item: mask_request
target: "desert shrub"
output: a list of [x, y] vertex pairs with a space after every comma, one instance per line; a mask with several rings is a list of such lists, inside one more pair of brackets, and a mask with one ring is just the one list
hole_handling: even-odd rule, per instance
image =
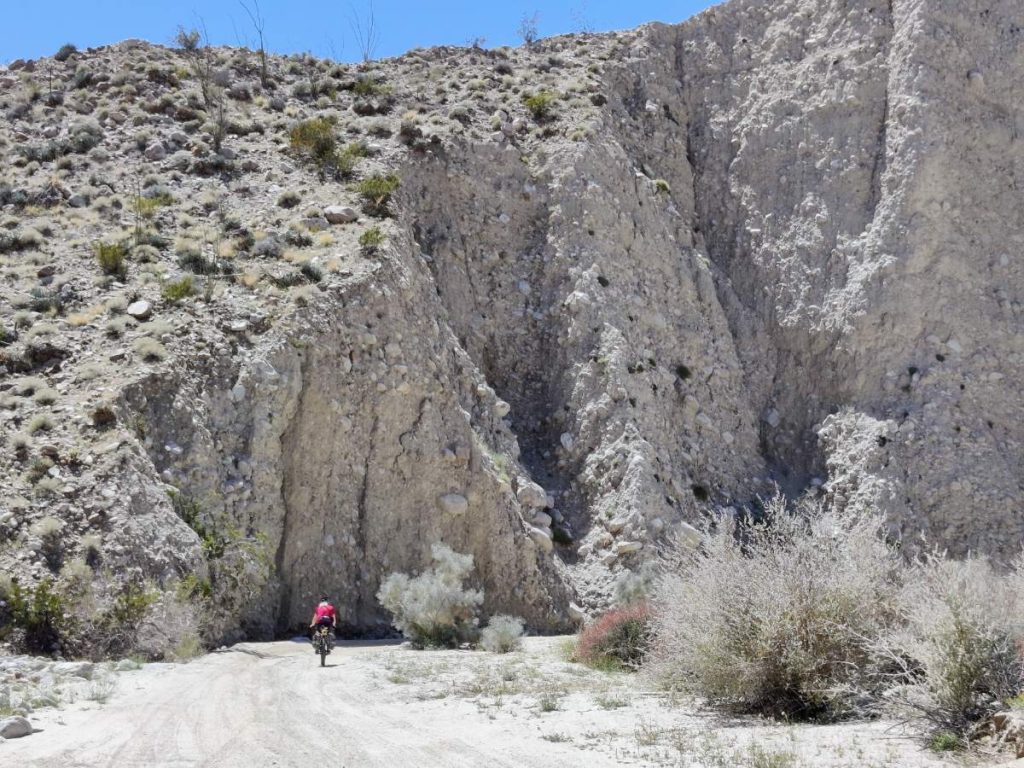
[[763, 518], [757, 521], [724, 517], [707, 531], [700, 549], [677, 546], [670, 567], [658, 582], [654, 599], [655, 617], [651, 669], [663, 684], [687, 690], [728, 708], [800, 718], [827, 718], [844, 714], [861, 699], [859, 692], [880, 685], [874, 671], [875, 658], [867, 645], [891, 626], [898, 611], [898, 577], [902, 560], [882, 539], [882, 517], [827, 510], [805, 502], [790, 510], [780, 495], [765, 503]]
[[42, 235], [34, 229], [27, 228], [11, 232], [0, 232], [0, 254], [15, 252], [28, 249], [40, 247], [43, 243], [44, 239]]
[[371, 75], [365, 75], [357, 78], [353, 84], [352, 90], [355, 95], [363, 97], [384, 96], [390, 94], [391, 90], [388, 86], [378, 81]]
[[543, 90], [536, 93], [528, 95], [524, 95], [523, 102], [525, 107], [536, 120], [541, 121], [550, 119], [553, 115], [553, 106], [558, 97], [554, 92]]
[[363, 208], [366, 213], [373, 216], [383, 217], [389, 214], [388, 204], [400, 185], [400, 177], [395, 173], [371, 175], [357, 184], [358, 191], [364, 202]]
[[32, 532], [41, 540], [41, 553], [51, 570], [59, 570], [63, 562], [64, 552], [64, 547], [62, 539], [63, 522], [54, 517], [48, 516], [40, 519], [32, 528]]
[[119, 243], [105, 243], [98, 241], [93, 244], [93, 250], [98, 264], [103, 274], [115, 276], [120, 279], [124, 278], [127, 272], [125, 260], [127, 253], [126, 247]]
[[649, 600], [653, 593], [657, 575], [656, 564], [652, 561], [647, 561], [636, 571], [624, 570], [616, 582], [615, 587], [615, 598], [616, 604], [621, 606], [645, 602]]
[[165, 283], [161, 290], [161, 295], [164, 300], [175, 303], [195, 294], [195, 289], [192, 277], [187, 275], [178, 279]]
[[54, 59], [60, 62], [64, 62], [77, 52], [77, 47], [73, 44], [67, 43], [62, 45], [54, 55]]
[[178, 264], [182, 269], [186, 269], [195, 274], [200, 275], [214, 275], [221, 272], [221, 265], [217, 260], [204, 257], [201, 252], [197, 250], [187, 250], [181, 253], [178, 258]]
[[487, 651], [494, 653], [507, 653], [521, 648], [521, 641], [524, 631], [524, 622], [521, 618], [505, 615], [495, 615], [489, 620], [488, 624], [481, 632], [479, 646]]
[[417, 647], [451, 647], [472, 638], [476, 631], [476, 610], [483, 600], [483, 592], [463, 588], [463, 583], [473, 569], [473, 556], [456, 553], [444, 544], [437, 543], [432, 546], [433, 567], [417, 576], [395, 573], [390, 574], [381, 585], [377, 597], [383, 607], [392, 614], [394, 625]]
[[386, 241], [386, 237], [380, 227], [374, 226], [364, 231], [360, 236], [358, 240], [363, 255], [368, 257], [374, 255], [382, 244]]
[[277, 205], [283, 208], [290, 209], [296, 207], [301, 201], [301, 196], [297, 193], [293, 191], [285, 191], [277, 198]]
[[33, 586], [22, 586], [16, 578], [4, 585], [4, 594], [2, 595], [3, 609], [0, 613], [0, 639], [10, 640], [16, 649], [32, 653], [50, 654], [61, 649], [61, 630], [67, 626], [64, 604], [51, 579], [47, 578]]
[[69, 151], [81, 154], [87, 153], [101, 143], [103, 138], [103, 129], [95, 119], [84, 119], [74, 123], [70, 128]]
[[965, 740], [978, 722], [988, 718], [1024, 689], [1021, 652], [1024, 645], [1024, 578], [1019, 570], [1010, 576], [997, 573], [988, 561], [975, 557], [959, 562], [932, 555], [912, 565], [901, 594], [901, 621], [892, 634], [879, 643], [880, 657], [892, 661], [898, 669], [897, 680], [902, 684], [891, 697], [922, 716], [936, 735], [948, 733]]
[[198, 50], [202, 39], [199, 30], [194, 28], [187, 30], [179, 25], [175, 38], [175, 43], [183, 50], [187, 52], [192, 52]]
[[651, 632], [651, 613], [646, 603], [636, 603], [609, 611], [584, 627], [577, 639], [573, 656], [575, 660], [601, 669], [635, 669], [640, 665], [649, 651]]
[[300, 122], [293, 126], [288, 134], [292, 149], [312, 162], [323, 179], [329, 174], [341, 176], [348, 176], [355, 167], [355, 156], [347, 149], [339, 149], [337, 137], [335, 131], [336, 121], [328, 117], [319, 117]]
[[310, 263], [305, 263], [299, 268], [299, 272], [311, 283], [318, 283], [322, 281], [323, 277], [323, 273], [321, 269], [315, 265]]

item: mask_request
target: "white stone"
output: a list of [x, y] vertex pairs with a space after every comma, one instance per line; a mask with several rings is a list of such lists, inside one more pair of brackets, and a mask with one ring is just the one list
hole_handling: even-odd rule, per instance
[[126, 311], [128, 315], [138, 320], [146, 321], [151, 316], [152, 310], [152, 306], [150, 302], [144, 300], [140, 300], [130, 304]]
[[353, 208], [345, 206], [334, 205], [323, 208], [323, 214], [329, 223], [337, 225], [342, 224], [352, 223], [358, 220], [358, 214]]
[[518, 487], [516, 495], [521, 505], [528, 508], [535, 509], [541, 509], [546, 507], [547, 495], [544, 489], [536, 483], [521, 477], [518, 482]]
[[455, 517], [464, 515], [468, 510], [468, 500], [464, 495], [457, 493], [448, 493], [440, 496], [438, 500], [439, 505], [443, 512], [447, 515]]
[[528, 530], [528, 534], [530, 538], [543, 552], [548, 553], [553, 552], [553, 542], [550, 535], [546, 530], [536, 527], [531, 526]]
[[18, 716], [3, 718], [0, 722], [0, 737], [7, 739], [11, 739], [20, 738], [29, 735], [33, 732], [33, 727], [26, 718]]

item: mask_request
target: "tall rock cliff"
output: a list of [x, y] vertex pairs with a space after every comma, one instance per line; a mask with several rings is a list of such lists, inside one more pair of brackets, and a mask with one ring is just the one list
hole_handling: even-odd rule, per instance
[[[387, 572], [422, 568], [436, 540], [474, 555], [487, 610], [522, 614], [536, 629], [562, 629], [576, 612], [606, 606], [617, 580], [674, 535], [695, 541], [694, 523], [725, 510], [753, 512], [776, 483], [792, 495], [810, 490], [831, 503], [883, 510], [903, 541], [1009, 556], [1023, 540], [1020, 365], [1022, 201], [1017, 185], [1022, 34], [1012, 2], [784, 0], [774, 3], [734, 0], [678, 26], [653, 25], [625, 34], [552, 38], [518, 50], [431, 49], [356, 69], [297, 57], [272, 60], [273, 87], [263, 91], [247, 51], [209, 51], [233, 118], [224, 149], [212, 145], [209, 107], [198, 100], [187, 54], [130, 42], [52, 62], [16, 62], [5, 74], [4, 151], [12, 162], [0, 178], [7, 241], [5, 322], [3, 567], [37, 579], [52, 569], [39, 519], [56, 517], [68, 559], [89, 554], [109, 575], [172, 582], [211, 572], [232, 609], [212, 634], [266, 635], [302, 623], [317, 592], [337, 595], [347, 625], [364, 631], [387, 624], [373, 595]], [[357, 201], [348, 183], [318, 178], [286, 145], [295, 122], [325, 115], [367, 155], [356, 178], [394, 170], [402, 182], [383, 224], [333, 204]], [[90, 243], [121, 227], [132, 242], [126, 274], [99, 280]], [[217, 528], [263, 552], [264, 566], [213, 567], [209, 538]], [[177, 302], [160, 290], [190, 268], [203, 274], [203, 294]], [[111, 331], [102, 318], [141, 298], [154, 311]], [[194, 239], [197, 253], [228, 266], [214, 279], [172, 237]], [[83, 120], [96, 120], [101, 138], [79, 153]], [[138, 200], [160, 198], [158, 214], [142, 222]], [[61, 98], [39, 90], [56, 68]], [[385, 245], [355, 239], [373, 228], [388, 237]], [[141, 227], [161, 235], [140, 246]]]

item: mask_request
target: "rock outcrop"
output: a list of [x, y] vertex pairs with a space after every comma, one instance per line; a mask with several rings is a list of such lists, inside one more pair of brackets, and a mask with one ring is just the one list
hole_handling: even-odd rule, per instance
[[[519, 614], [538, 630], [568, 627], [572, 602], [594, 610], [608, 603], [615, 581], [675, 535], [694, 541], [694, 524], [713, 512], [751, 510], [776, 482], [789, 493], [816, 492], [830, 503], [882, 509], [908, 545], [920, 534], [957, 552], [1014, 553], [1022, 542], [1021, 290], [1022, 207], [1015, 174], [1021, 152], [1015, 87], [1024, 69], [1014, 3], [896, 0], [850, 4], [837, 0], [733, 1], [677, 26], [654, 25], [619, 35], [556, 38], [513, 53], [436, 49], [377, 64], [367, 76], [387, 79], [393, 91], [351, 97], [352, 80], [324, 107], [296, 86], [288, 102], [293, 118], [352, 102], [353, 130], [373, 130], [372, 168], [397, 169], [401, 182], [384, 242], [355, 236], [358, 215], [342, 184], [327, 184], [299, 228], [310, 242], [332, 223], [322, 261], [303, 262], [283, 245], [299, 241], [272, 202], [283, 189], [304, 189], [312, 177], [263, 138], [237, 139], [260, 149], [231, 158], [155, 153], [196, 142], [184, 135], [142, 139], [122, 163], [163, 169], [174, 197], [209, 191], [183, 174], [223, 173], [229, 215], [252, 215], [251, 229], [273, 228], [235, 260], [237, 283], [188, 305], [162, 303], [143, 281], [127, 312], [150, 327], [144, 344], [80, 335], [78, 355], [37, 335], [6, 363], [11, 388], [42, 372], [69, 391], [68, 412], [95, 432], [85, 461], [54, 502], [30, 497], [29, 480], [7, 483], [5, 563], [39, 577], [45, 570], [32, 545], [31, 521], [54, 507], [78, 532], [103, 531], [105, 564], [165, 582], [209, 568], [202, 532], [218, 524], [258, 543], [273, 569], [242, 563], [229, 590], [248, 596], [231, 611], [249, 635], [267, 635], [303, 622], [317, 592], [337, 595], [346, 624], [364, 632], [387, 624], [374, 596], [386, 573], [422, 569], [436, 540], [474, 556], [487, 611]], [[334, 266], [315, 287], [289, 288], [273, 260]], [[531, 78], [564, 95], [553, 116], [525, 109], [516, 91], [531, 89]], [[478, 75], [484, 86], [432, 99], [422, 83], [447, 73]], [[12, 183], [0, 188], [7, 210], [17, 217], [28, 193]], [[10, 239], [61, 258], [68, 246], [37, 243], [21, 228]], [[106, 62], [143, 54], [125, 43]], [[69, 273], [89, 267], [78, 255], [62, 266]], [[11, 435], [27, 414], [18, 411], [3, 426]], [[13, 115], [7, 130], [38, 130]], [[274, 95], [265, 108], [279, 113], [285, 100]], [[59, 289], [92, 290], [80, 278]], [[485, 95], [487, 81], [513, 90]], [[392, 102], [413, 109], [398, 120]]]

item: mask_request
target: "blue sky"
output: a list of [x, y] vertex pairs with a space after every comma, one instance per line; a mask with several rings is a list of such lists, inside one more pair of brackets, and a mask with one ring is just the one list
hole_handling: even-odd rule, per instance
[[[628, 28], [653, 20], [677, 23], [714, 4], [711, 0], [566, 0], [559, 2], [442, 0], [438, 2], [403, 0], [373, 0], [374, 16], [381, 36], [376, 56], [392, 56], [416, 47], [445, 44], [463, 45], [476, 38], [485, 38], [487, 47], [519, 43], [517, 32], [522, 17], [537, 14], [537, 26], [541, 36], [577, 31], [584, 27], [597, 31]], [[106, 44], [132, 37], [168, 44], [179, 24], [190, 28], [204, 22], [212, 44], [251, 44], [255, 39], [251, 23], [238, 0], [177, 1], [168, 0], [2, 0], [3, 20], [0, 30], [0, 62], [53, 54], [66, 41], [81, 48]], [[268, 49], [283, 53], [311, 51], [319, 55], [354, 61], [361, 55], [351, 25], [352, 8], [366, 21], [369, 0], [330, 2], [322, 0], [260, 0]]]

